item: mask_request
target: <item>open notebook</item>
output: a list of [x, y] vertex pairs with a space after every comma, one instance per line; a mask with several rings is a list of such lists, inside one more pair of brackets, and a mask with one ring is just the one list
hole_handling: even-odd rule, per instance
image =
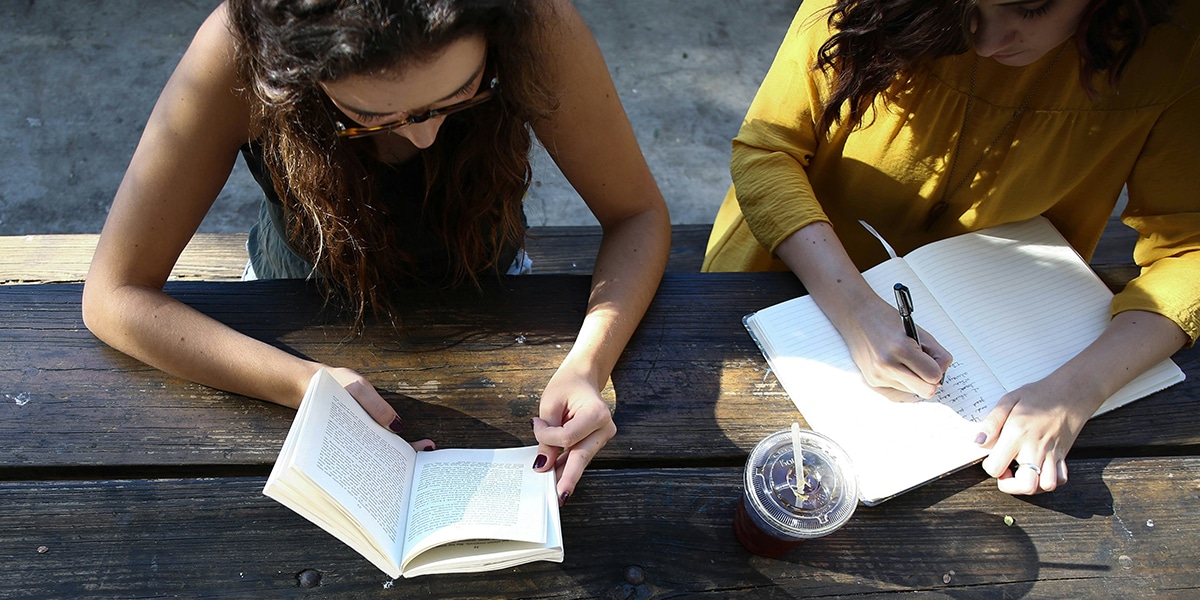
[[[1038, 217], [933, 242], [899, 258], [888, 248], [893, 258], [862, 273], [875, 292], [894, 305], [893, 285], [902, 282], [912, 290], [915, 320], [955, 356], [939, 394], [931, 400], [914, 402], [910, 393], [867, 386], [841, 336], [809, 296], [796, 298], [745, 316], [744, 323], [810, 427], [835, 439], [850, 455], [859, 478], [860, 500], [870, 506], [983, 459], [988, 453], [973, 443], [981, 421], [1004, 393], [1047, 376], [1097, 338], [1107, 326], [1112, 293], [1046, 219]], [[1106, 401], [1095, 414], [1108, 411], [1183, 380], [1183, 372], [1169, 359], [1144, 373]]]

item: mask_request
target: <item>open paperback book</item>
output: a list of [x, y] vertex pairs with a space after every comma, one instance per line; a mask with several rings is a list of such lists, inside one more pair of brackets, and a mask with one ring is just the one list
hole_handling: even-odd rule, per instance
[[[1003, 225], [934, 242], [898, 258], [889, 246], [891, 259], [862, 273], [870, 287], [894, 306], [893, 284], [902, 283], [911, 288], [914, 321], [937, 339], [954, 357], [937, 396], [925, 401], [905, 392], [868, 386], [839, 333], [810, 296], [799, 297], [745, 316], [744, 323], [781, 383], [812, 429], [830, 436], [849, 453], [859, 480], [860, 500], [870, 506], [981, 460], [989, 452], [973, 443], [980, 422], [1005, 393], [1047, 376], [1098, 338], [1108, 324], [1112, 293], [1046, 219], [1039, 217], [1023, 222]], [[1148, 370], [1104, 402], [1095, 414], [1101, 414], [1183, 380], [1183, 372], [1169, 359]]]
[[537, 453], [537, 446], [507, 449], [443, 449], [419, 453], [398, 436], [378, 425], [324, 368], [313, 377], [264, 489], [264, 494], [289, 507], [357, 551], [392, 578], [438, 573], [496, 570], [538, 560], [562, 562], [563, 548], [554, 472], [536, 473], [531, 468]]

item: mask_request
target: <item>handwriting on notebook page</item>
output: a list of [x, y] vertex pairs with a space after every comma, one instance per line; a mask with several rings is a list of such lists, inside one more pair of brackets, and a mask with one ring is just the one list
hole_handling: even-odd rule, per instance
[[948, 368], [942, 385], [936, 395], [927, 401], [941, 403], [951, 408], [961, 417], [972, 422], [980, 422], [995, 403], [984, 397], [983, 392], [970, 375], [961, 369], [961, 364], [955, 360]]

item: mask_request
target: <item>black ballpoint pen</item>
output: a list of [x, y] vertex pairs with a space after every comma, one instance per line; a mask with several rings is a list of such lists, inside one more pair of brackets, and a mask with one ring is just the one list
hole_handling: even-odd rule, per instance
[[905, 329], [906, 335], [915, 341], [920, 346], [921, 344], [918, 331], [912, 316], [913, 308], [912, 298], [909, 289], [901, 283], [895, 283], [894, 289], [898, 310], [902, 319]]

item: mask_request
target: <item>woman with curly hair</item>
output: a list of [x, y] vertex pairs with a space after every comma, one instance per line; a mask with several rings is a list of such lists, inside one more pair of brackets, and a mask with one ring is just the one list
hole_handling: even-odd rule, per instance
[[[296, 408], [318, 364], [249, 338], [169, 297], [161, 290], [175, 262], [220, 191], [240, 151], [266, 195], [259, 221], [250, 232], [247, 278], [313, 278], [363, 326], [367, 313], [395, 323], [397, 299], [415, 288], [445, 289], [527, 270], [522, 201], [531, 179], [529, 152], [535, 134], [598, 219], [604, 231], [585, 318], [575, 344], [543, 392], [535, 433], [541, 445], [535, 470], [559, 469], [559, 500], [568, 498], [589, 461], [617, 431], [600, 391], [653, 296], [666, 264], [671, 229], [665, 204], [643, 158], [594, 39], [569, 1], [519, 0], [227, 0], [203, 24], [159, 98], [111, 208], [84, 289], [84, 320], [91, 331], [118, 350], [187, 380]], [[378, 423], [398, 432], [403, 422], [366, 379], [350, 369], [327, 367]]]
[[859, 273], [888, 258], [883, 248], [858, 222], [869, 222], [901, 255], [931, 241], [1044, 214], [1083, 257], [1090, 257], [1123, 189], [1129, 190], [1123, 220], [1141, 234], [1134, 256], [1143, 272], [1112, 301], [1112, 319], [1101, 337], [1051, 375], [1004, 395], [982, 424], [975, 443], [991, 450], [982, 466], [1006, 493], [1027, 494], [1052, 490], [1067, 481], [1065, 457], [1087, 419], [1116, 389], [1200, 336], [1200, 177], [1195, 156], [1200, 126], [1200, 4], [1152, 0], [812, 0], [802, 5], [733, 143], [732, 187], [716, 219], [704, 263], [707, 271], [791, 269], [843, 336], [868, 382], [931, 398], [952, 357], [932, 336], [922, 335], [923, 347], [907, 337], [896, 310], [869, 289]]

